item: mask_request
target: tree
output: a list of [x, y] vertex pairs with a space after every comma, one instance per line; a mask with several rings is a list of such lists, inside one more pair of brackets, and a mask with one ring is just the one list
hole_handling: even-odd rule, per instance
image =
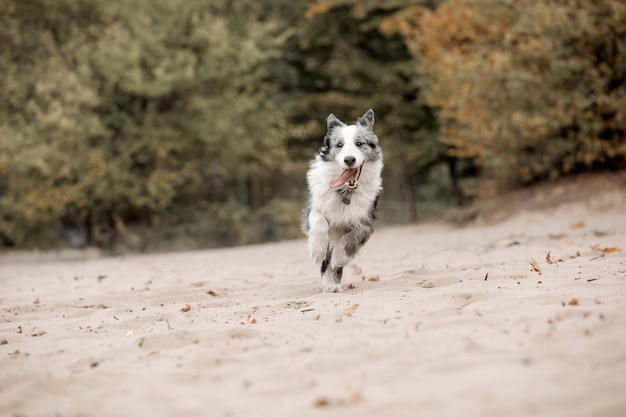
[[0, 105], [0, 234], [6, 243], [22, 246], [44, 246], [56, 243], [61, 224], [77, 230], [85, 243], [109, 246], [134, 223], [153, 223], [192, 193], [201, 193], [200, 199], [241, 201], [250, 198], [233, 187], [206, 187], [217, 182], [237, 183], [257, 176], [257, 170], [282, 168], [290, 162], [283, 145], [288, 135], [281, 123], [280, 101], [267, 98], [278, 93], [273, 80], [280, 75], [280, 47], [285, 41], [284, 28], [276, 18], [283, 2], [267, 7], [251, 1], [243, 4], [226, 1], [144, 1], [118, 4], [102, 1], [85, 3], [61, 0], [52, 5], [40, 0], [2, 2], [2, 58], [8, 69], [2, 73], [4, 103]]
[[394, 26], [402, 34], [413, 55], [420, 60], [420, 82], [428, 104], [437, 109], [441, 128], [441, 140], [450, 146], [452, 155], [472, 159], [481, 169], [478, 183], [465, 191], [474, 195], [486, 195], [513, 186], [562, 175], [582, 169], [623, 165], [626, 154], [626, 90], [624, 85], [626, 62], [626, 6], [619, 0], [604, 0], [596, 2], [568, 1], [506, 1], [484, 0], [473, 1], [449, 0], [433, 11], [418, 7], [407, 8], [394, 16]]

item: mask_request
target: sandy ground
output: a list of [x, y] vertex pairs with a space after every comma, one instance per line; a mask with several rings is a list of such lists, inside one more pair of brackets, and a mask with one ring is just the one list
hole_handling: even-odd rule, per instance
[[626, 200], [622, 189], [565, 205], [521, 213], [498, 223], [460, 228], [439, 224], [379, 229], [352, 265], [344, 272], [345, 291], [340, 294], [322, 294], [317, 270], [306, 257], [304, 240], [220, 250], [98, 259], [89, 253], [37, 257], [6, 254], [0, 256], [0, 416], [324, 416], [328, 415], [457, 416], [626, 416]]

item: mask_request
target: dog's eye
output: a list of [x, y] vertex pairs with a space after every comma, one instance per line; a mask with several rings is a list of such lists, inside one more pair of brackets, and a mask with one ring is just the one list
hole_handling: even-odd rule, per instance
[[359, 141], [356, 143], [357, 148], [358, 147], [359, 147], [363, 146], [363, 142]]
[[338, 148], [342, 148], [344, 144], [340, 142], [336, 144], [337, 149]]

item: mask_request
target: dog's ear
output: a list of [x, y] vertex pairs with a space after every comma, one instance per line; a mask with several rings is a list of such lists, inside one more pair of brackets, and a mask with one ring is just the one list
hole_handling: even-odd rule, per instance
[[335, 115], [331, 113], [328, 117], [327, 120], [327, 128], [330, 132], [330, 130], [336, 127], [341, 127], [346, 125], [338, 119]]
[[362, 117], [358, 118], [357, 123], [359, 125], [366, 128], [371, 129], [373, 128], [375, 120], [374, 111], [370, 108]]

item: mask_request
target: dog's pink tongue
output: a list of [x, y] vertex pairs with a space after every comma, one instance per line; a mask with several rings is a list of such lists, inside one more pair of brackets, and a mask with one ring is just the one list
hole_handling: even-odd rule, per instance
[[356, 178], [358, 174], [358, 168], [353, 168], [355, 169], [348, 169], [343, 171], [340, 177], [336, 179], [329, 182], [329, 188], [334, 188], [340, 186], [344, 184], [348, 181], [352, 179], [356, 179]]

